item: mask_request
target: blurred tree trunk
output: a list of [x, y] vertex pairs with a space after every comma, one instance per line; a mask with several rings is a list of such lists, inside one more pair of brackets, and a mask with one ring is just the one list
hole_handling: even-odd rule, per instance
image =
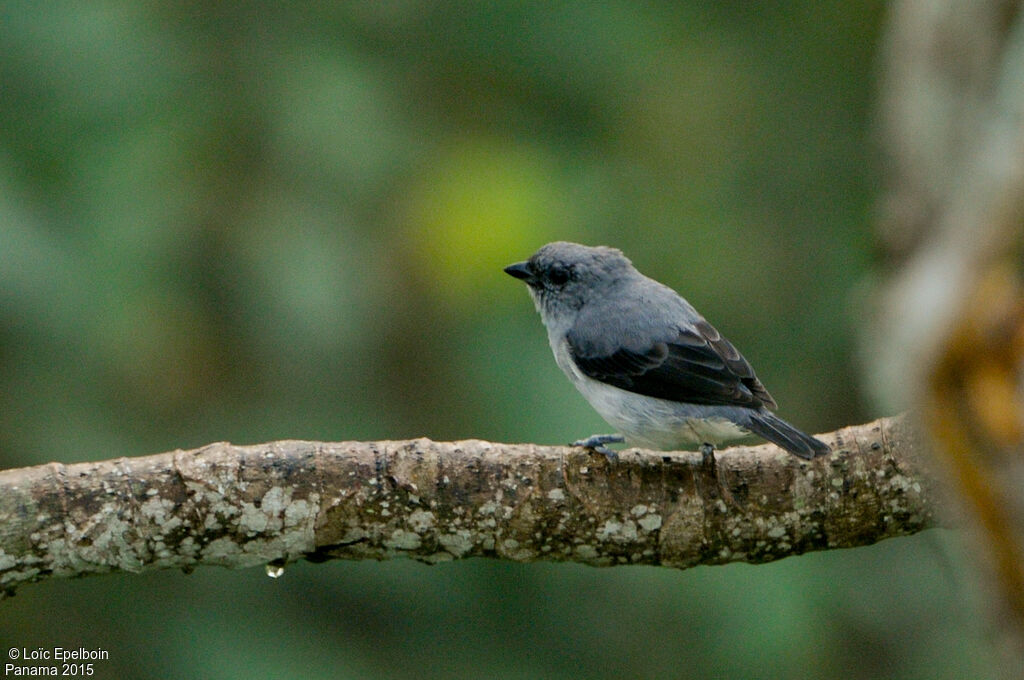
[[864, 339], [866, 365], [876, 397], [888, 408], [913, 404], [970, 516], [995, 624], [1006, 642], [1008, 672], [1019, 673], [1024, 649], [1024, 294], [1020, 278], [1024, 225], [1024, 15], [1020, 1], [905, 0], [893, 7], [883, 52], [884, 77], [880, 109], [888, 186], [880, 230], [891, 274], [881, 289], [877, 323]]

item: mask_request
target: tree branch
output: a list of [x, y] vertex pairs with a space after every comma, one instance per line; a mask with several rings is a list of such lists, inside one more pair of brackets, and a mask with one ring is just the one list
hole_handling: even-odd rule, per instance
[[922, 441], [901, 416], [843, 429], [824, 437], [837, 452], [808, 463], [771, 446], [729, 448], [708, 464], [697, 453], [630, 450], [612, 465], [603, 457], [576, 448], [497, 444], [482, 441], [436, 442], [426, 440], [332, 443], [285, 441], [249, 446], [216, 443], [194, 450], [71, 465], [57, 463], [0, 472], [0, 587], [9, 594], [22, 583], [46, 578], [215, 564], [234, 568], [296, 560], [412, 558], [431, 563], [479, 555], [519, 561], [562, 560], [598, 565], [643, 564], [679, 567], [740, 561], [760, 563], [812, 550], [858, 546], [935, 526], [939, 497]]

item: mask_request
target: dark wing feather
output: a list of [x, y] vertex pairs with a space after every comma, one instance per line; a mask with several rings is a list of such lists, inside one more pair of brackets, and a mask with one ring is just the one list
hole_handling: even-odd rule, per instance
[[593, 351], [582, 338], [571, 331], [567, 337], [570, 350], [579, 369], [587, 376], [623, 389], [657, 398], [696, 404], [776, 408], [775, 402], [755, 375], [751, 366], [734, 347], [709, 324], [702, 319], [690, 327], [679, 330], [674, 337], [642, 348], [623, 346], [609, 354]]

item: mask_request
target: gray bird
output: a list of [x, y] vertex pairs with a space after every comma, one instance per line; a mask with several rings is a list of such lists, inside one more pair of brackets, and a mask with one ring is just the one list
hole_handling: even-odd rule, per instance
[[620, 250], [603, 246], [591, 247], [568, 242], [552, 242], [539, 249], [529, 260], [509, 265], [503, 271], [525, 282], [546, 329], [556, 362], [594, 409], [622, 435], [596, 435], [572, 444], [594, 449], [614, 460], [617, 456], [604, 444], [623, 442], [659, 449], [674, 449], [687, 444], [699, 444], [706, 457], [712, 455], [712, 444], [754, 433], [805, 460], [831, 452], [827, 444], [798, 430], [770, 412], [777, 406], [744, 357], [682, 297], [666, 286], [639, 273]]

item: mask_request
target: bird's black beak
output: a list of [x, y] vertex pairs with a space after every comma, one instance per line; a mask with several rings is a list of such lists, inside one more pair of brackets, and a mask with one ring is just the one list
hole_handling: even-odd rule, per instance
[[528, 262], [521, 262], [515, 263], [504, 268], [504, 271], [511, 276], [524, 281], [529, 282], [534, 278], [534, 276]]

